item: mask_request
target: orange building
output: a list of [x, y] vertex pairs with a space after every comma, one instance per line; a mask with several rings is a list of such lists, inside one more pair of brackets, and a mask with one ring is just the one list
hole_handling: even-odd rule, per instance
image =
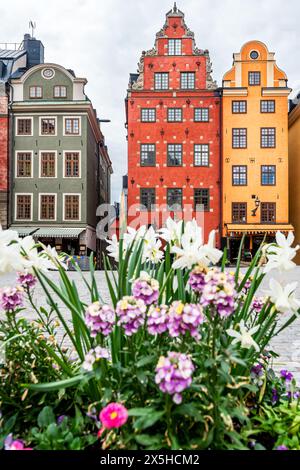
[[227, 244], [231, 260], [236, 258], [241, 236], [246, 233], [244, 256], [250, 259], [265, 235], [270, 242], [277, 230], [287, 232], [294, 229], [289, 223], [288, 184], [288, 96], [291, 90], [287, 87], [287, 76], [276, 64], [273, 53], [268, 51], [267, 46], [259, 41], [250, 41], [243, 45], [240, 52], [233, 55], [233, 67], [223, 77], [223, 118], [222, 187], [222, 229], [223, 245]]
[[[291, 170], [289, 173], [289, 183], [290, 205], [290, 218], [291, 222], [295, 228], [295, 240], [296, 244], [300, 244], [300, 187], [299, 183], [300, 179], [300, 92], [297, 97], [291, 102], [289, 118], [289, 163]], [[300, 264], [300, 250], [299, 250], [296, 257], [297, 264]]]
[[142, 224], [152, 224], [160, 227], [168, 215], [188, 220], [195, 216], [204, 228], [204, 237], [206, 241], [209, 233], [214, 228], [217, 232], [217, 245], [220, 243], [220, 116], [221, 97], [220, 92], [211, 76], [211, 64], [208, 50], [199, 49], [195, 43], [194, 34], [186, 25], [183, 13], [175, 6], [167, 13], [165, 24], [156, 36], [154, 48], [143, 52], [138, 67], [138, 73], [130, 75], [130, 80], [126, 103], [126, 112], [128, 135], [128, 223], [132, 226], [138, 217]]

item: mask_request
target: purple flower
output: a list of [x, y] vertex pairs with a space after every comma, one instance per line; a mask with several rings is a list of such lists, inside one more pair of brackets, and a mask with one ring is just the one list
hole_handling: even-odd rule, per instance
[[177, 404], [181, 403], [182, 399], [181, 393], [191, 385], [192, 381], [192, 375], [195, 368], [189, 356], [185, 354], [174, 352], [168, 352], [167, 357], [161, 356], [156, 367], [155, 383], [159, 385], [160, 390], [165, 393], [172, 395], [173, 401]]
[[202, 292], [203, 288], [205, 285], [205, 277], [208, 271], [208, 268], [204, 266], [200, 265], [198, 265], [191, 271], [188, 282], [194, 292], [198, 293], [198, 294]]
[[201, 339], [198, 330], [199, 325], [204, 322], [204, 317], [201, 305], [199, 304], [184, 304], [180, 301], [174, 301], [171, 305], [169, 311], [169, 318], [168, 327], [169, 333], [171, 337], [176, 337], [180, 335], [180, 334], [184, 335], [188, 331], [190, 332], [191, 336], [197, 339]]
[[138, 331], [139, 328], [144, 324], [146, 309], [147, 308], [145, 302], [141, 299], [136, 299], [132, 296], [125, 296], [118, 302], [116, 308], [116, 312], [118, 319], [118, 325], [123, 327], [126, 335], [130, 336]]
[[24, 443], [23, 440], [18, 440], [20, 439], [15, 440], [14, 441], [13, 436], [14, 435], [10, 434], [5, 438], [4, 443], [4, 449], [7, 450], [21, 450], [23, 451], [32, 450], [32, 448], [26, 448]]
[[250, 375], [251, 378], [253, 382], [254, 383], [259, 386], [261, 386], [263, 383], [264, 369], [262, 364], [257, 364], [251, 368]]
[[161, 334], [167, 331], [168, 327], [169, 316], [168, 315], [168, 307], [164, 305], [160, 305], [162, 306], [151, 306], [148, 313], [147, 326], [148, 332], [152, 335]]
[[272, 404], [276, 404], [278, 402], [279, 398], [278, 392], [276, 388], [273, 388], [272, 391]]
[[63, 422], [66, 417], [67, 419], [67, 416], [65, 415], [60, 415], [57, 419], [57, 424], [59, 425]]
[[29, 289], [33, 288], [36, 284], [37, 283], [37, 279], [34, 275], [24, 272], [26, 273], [18, 273], [17, 282], [20, 285], [25, 289]]
[[102, 305], [97, 301], [89, 306], [86, 312], [85, 321], [87, 325], [91, 331], [91, 336], [94, 337], [99, 333], [103, 334], [105, 336], [109, 335], [112, 331], [115, 324], [116, 317], [113, 308], [108, 305]]
[[202, 292], [201, 303], [203, 307], [214, 306], [218, 314], [221, 318], [225, 318], [231, 315], [234, 311], [236, 306], [235, 303], [235, 298], [236, 294], [234, 277], [231, 273], [223, 272], [218, 268], [211, 268], [205, 276], [205, 285]]
[[259, 314], [261, 311], [264, 305], [264, 299], [256, 297], [255, 297], [252, 304], [252, 307], [255, 313]]
[[0, 304], [3, 310], [9, 313], [13, 312], [16, 308], [21, 307], [23, 304], [23, 293], [21, 288], [17, 286], [18, 287], [11, 288], [13, 287], [7, 287], [0, 290]]
[[287, 382], [291, 382], [293, 378], [293, 374], [290, 372], [286, 370], [281, 370], [280, 372], [281, 378], [285, 380]]
[[87, 371], [92, 371], [94, 367], [94, 365], [102, 359], [105, 359], [111, 361], [111, 355], [109, 350], [108, 349], [98, 346], [95, 348], [90, 350], [85, 356], [84, 361], [82, 364], [82, 368], [86, 370]]
[[142, 271], [139, 278], [134, 281], [132, 289], [132, 294], [136, 299], [140, 299], [144, 301], [146, 305], [151, 305], [157, 303], [159, 296], [159, 285], [158, 281], [154, 279], [146, 272]]
[[279, 445], [275, 450], [283, 451], [287, 451], [289, 450], [287, 446], [283, 445]]

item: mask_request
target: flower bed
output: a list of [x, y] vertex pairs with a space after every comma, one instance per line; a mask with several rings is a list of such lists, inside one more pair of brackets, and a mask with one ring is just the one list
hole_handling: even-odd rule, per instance
[[[241, 248], [236, 268], [232, 273], [226, 269], [227, 255], [214, 247], [214, 231], [210, 235], [207, 245], [203, 243], [201, 228], [193, 221], [185, 224], [168, 219], [166, 227], [158, 232], [144, 227], [136, 231], [129, 228], [119, 242], [115, 237], [109, 243], [109, 256], [105, 257], [106, 279], [112, 302], [106, 306], [100, 296], [95, 278], [92, 256], [90, 260], [90, 282], [83, 276], [78, 266], [74, 264], [90, 293], [90, 305], [83, 304], [75, 284], [69, 278], [62, 261], [53, 248], [37, 245], [30, 236], [21, 240], [13, 231], [0, 232], [0, 272], [18, 272], [16, 285], [2, 289], [0, 299], [3, 312], [0, 323], [3, 359], [0, 371], [1, 383], [0, 399], [2, 416], [0, 423], [0, 447], [13, 450], [32, 449], [194, 449], [300, 449], [299, 393], [292, 375], [284, 369], [278, 377], [272, 370], [272, 359], [276, 354], [269, 349], [270, 341], [294, 321], [300, 309], [295, 283], [285, 285], [272, 278], [263, 299], [256, 294], [267, 272], [274, 270], [284, 272], [295, 267], [293, 260], [298, 247], [292, 248], [293, 237], [277, 233], [276, 243], [261, 246], [244, 275], [240, 270]], [[34, 288], [39, 281], [48, 302], [48, 309], [40, 307], [34, 297]], [[35, 321], [29, 322], [23, 316], [25, 301], [30, 303], [36, 314]], [[59, 299], [71, 313], [71, 325], [64, 317], [54, 298]], [[51, 280], [51, 268], [59, 271], [60, 284]], [[59, 323], [66, 337], [58, 341], [57, 333]], [[118, 263], [117, 273], [111, 269], [110, 257]]]

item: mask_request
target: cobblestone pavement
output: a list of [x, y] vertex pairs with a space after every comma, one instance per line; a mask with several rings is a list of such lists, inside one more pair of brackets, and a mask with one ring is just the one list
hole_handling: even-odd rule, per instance
[[[277, 337], [273, 339], [272, 348], [280, 355], [274, 362], [275, 369], [286, 368], [292, 371], [300, 385], [300, 318]], [[300, 300], [300, 267], [282, 275], [278, 272], [272, 272], [272, 277], [280, 280], [283, 275], [284, 282], [289, 282], [298, 281], [297, 296]], [[76, 282], [82, 300], [88, 304], [90, 301], [88, 291], [84, 283], [76, 272], [68, 272], [69, 277]], [[98, 288], [104, 302], [110, 302], [109, 293], [107, 288], [104, 274], [101, 270], [96, 273], [96, 278], [98, 282]], [[46, 301], [41, 286], [37, 285], [35, 289], [35, 297], [37, 305], [47, 307]], [[15, 279], [14, 274], [0, 275], [0, 287], [8, 285], [14, 285]], [[263, 295], [263, 290], [267, 287], [270, 274], [265, 278], [259, 293]], [[27, 318], [31, 319], [35, 319], [35, 314], [30, 307], [26, 311]], [[67, 308], [63, 306], [61, 308], [64, 312], [66, 318], [70, 318], [70, 314]], [[54, 272], [50, 273], [52, 280], [57, 280], [57, 273]], [[87, 279], [90, 273], [84, 273]], [[286, 314], [283, 318], [289, 318]]]

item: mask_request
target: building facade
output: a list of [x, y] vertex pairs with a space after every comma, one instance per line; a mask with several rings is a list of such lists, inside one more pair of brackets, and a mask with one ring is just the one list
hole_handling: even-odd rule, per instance
[[294, 229], [289, 223], [288, 178], [288, 97], [290, 90], [287, 85], [287, 76], [276, 64], [274, 53], [269, 52], [266, 45], [258, 41], [250, 41], [242, 46], [241, 51], [233, 55], [233, 67], [223, 77], [222, 119], [223, 123], [222, 136], [223, 145], [222, 170], [222, 227], [223, 245], [227, 244], [232, 261], [236, 258], [242, 235], [245, 234], [245, 256], [251, 257], [265, 236], [272, 241], [277, 230], [287, 232]]
[[84, 92], [86, 79], [76, 77], [74, 72], [56, 64], [40, 64], [32, 67], [20, 77], [11, 80], [12, 94], [12, 129], [13, 137], [11, 175], [12, 183], [11, 205], [12, 209], [11, 220], [11, 227], [17, 230], [20, 235], [32, 234], [34, 238], [69, 254], [84, 257], [97, 250], [97, 240], [96, 233], [97, 217], [96, 212], [99, 204], [110, 201], [110, 177], [112, 170], [111, 164], [95, 110]]
[[10, 43], [0, 44], [0, 223], [3, 229], [8, 228], [9, 218], [9, 199], [10, 181], [9, 177], [10, 159], [9, 145], [10, 139], [10, 128], [9, 123], [10, 119], [8, 95], [9, 95], [8, 84], [10, 78], [18, 75], [24, 73], [27, 69], [36, 64], [44, 62], [44, 47], [40, 40], [33, 38], [28, 34], [26, 34], [21, 44]]
[[[289, 189], [290, 211], [290, 220], [295, 229], [295, 243], [300, 245], [300, 189], [299, 185], [300, 177], [300, 93], [294, 100], [290, 102], [289, 125], [289, 165], [290, 169], [289, 176]], [[297, 264], [300, 264], [300, 251], [297, 252], [296, 260]]]
[[204, 227], [205, 240], [212, 229], [220, 230], [220, 92], [211, 76], [212, 69], [208, 51], [197, 48], [195, 44], [194, 33], [190, 31], [185, 22], [184, 15], [175, 5], [173, 9], [167, 13], [164, 27], [157, 33], [154, 48], [143, 52], [138, 67], [138, 73], [130, 75], [130, 81], [126, 101], [126, 112], [128, 136], [128, 223], [133, 224], [138, 216], [142, 224], [151, 224], [159, 228], [169, 215], [179, 219], [196, 217]]

